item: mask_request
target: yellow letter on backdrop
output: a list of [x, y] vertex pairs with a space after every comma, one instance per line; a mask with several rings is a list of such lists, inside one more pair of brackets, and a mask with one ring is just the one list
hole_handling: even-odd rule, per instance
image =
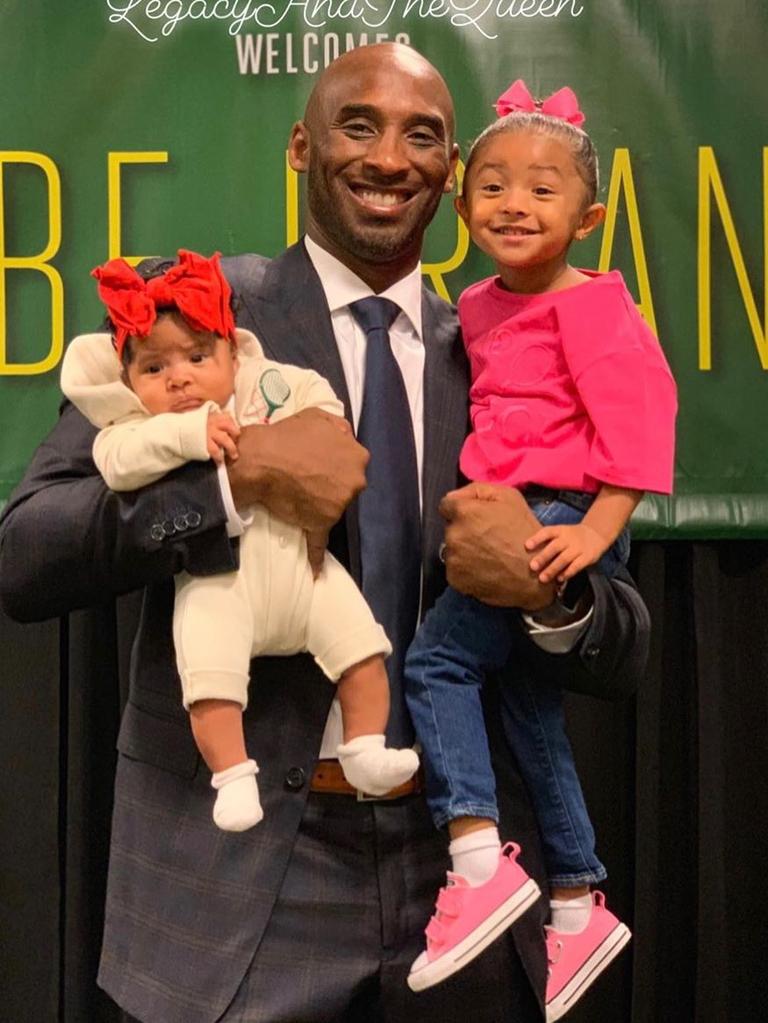
[[145, 256], [128, 256], [121, 252], [122, 235], [121, 170], [122, 164], [132, 164], [167, 163], [169, 153], [162, 151], [108, 152], [108, 259], [123, 258], [133, 266], [140, 262]]
[[[699, 348], [699, 368], [706, 371], [711, 369], [711, 194], [714, 194], [726, 239], [762, 369], [768, 369], [768, 342], [765, 329], [761, 323], [732, 216], [712, 147], [699, 147], [698, 270]], [[763, 151], [763, 214], [766, 320], [768, 323], [768, 146]]]
[[[57, 365], [63, 352], [63, 286], [60, 274], [49, 262], [59, 249], [61, 238], [61, 190], [59, 173], [53, 161], [45, 154], [23, 151], [0, 151], [0, 375], [35, 375], [44, 373]], [[34, 270], [40, 272], [48, 279], [51, 290], [51, 344], [48, 353], [42, 360], [32, 363], [9, 363], [7, 358], [6, 287], [6, 274], [8, 270]], [[4, 164], [31, 164], [40, 168], [46, 176], [48, 189], [48, 242], [41, 253], [30, 256], [11, 256], [6, 254], [3, 186]]]
[[640, 299], [639, 308], [649, 326], [657, 334], [657, 330], [636, 195], [629, 151], [621, 146], [615, 150], [606, 205], [607, 209], [598, 267], [599, 271], [604, 272], [609, 271], [616, 225], [620, 192], [623, 187], [625, 197], [627, 217]]

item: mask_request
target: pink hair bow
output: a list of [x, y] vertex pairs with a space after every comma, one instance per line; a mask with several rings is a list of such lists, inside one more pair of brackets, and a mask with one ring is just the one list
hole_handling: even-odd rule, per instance
[[522, 79], [518, 79], [498, 98], [495, 104], [497, 115], [501, 117], [514, 112], [540, 113], [564, 120], [577, 127], [584, 123], [585, 117], [579, 108], [576, 94], [568, 87], [564, 87], [540, 102], [535, 101]]

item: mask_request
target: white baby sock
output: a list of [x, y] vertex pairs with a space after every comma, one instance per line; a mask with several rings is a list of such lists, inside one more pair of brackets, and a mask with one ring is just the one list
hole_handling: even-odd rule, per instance
[[587, 927], [590, 919], [593, 902], [591, 892], [587, 894], [570, 900], [550, 900], [551, 919], [549, 924], [552, 929], [561, 933], [579, 933]]
[[418, 755], [411, 749], [386, 748], [384, 734], [359, 736], [349, 742], [337, 746], [337, 754], [345, 777], [352, 786], [370, 795], [383, 795], [412, 777], [419, 765]]
[[237, 832], [246, 830], [261, 821], [263, 817], [255, 775], [259, 772], [255, 760], [249, 759], [223, 771], [213, 773], [211, 781], [212, 787], [218, 791], [213, 811], [213, 820], [221, 830]]
[[476, 887], [482, 885], [493, 877], [498, 869], [501, 846], [498, 830], [494, 825], [469, 833], [451, 841], [449, 848], [453, 872], [465, 878], [471, 887]]

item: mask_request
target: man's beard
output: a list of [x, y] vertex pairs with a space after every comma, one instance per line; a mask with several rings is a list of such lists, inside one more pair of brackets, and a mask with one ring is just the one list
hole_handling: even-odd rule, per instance
[[440, 195], [435, 196], [431, 206], [421, 210], [421, 215], [412, 221], [407, 217], [401, 222], [394, 225], [383, 220], [381, 229], [377, 229], [373, 217], [370, 226], [353, 221], [353, 213], [343, 200], [334, 204], [334, 197], [324, 186], [323, 175], [309, 171], [307, 185], [308, 204], [314, 220], [324, 236], [341, 250], [360, 260], [376, 263], [386, 263], [421, 247], [424, 231], [433, 218], [440, 200]]

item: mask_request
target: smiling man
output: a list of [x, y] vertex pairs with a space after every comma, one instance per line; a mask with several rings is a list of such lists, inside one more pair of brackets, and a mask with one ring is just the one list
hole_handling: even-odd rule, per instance
[[391, 45], [389, 61], [370, 60], [371, 48], [356, 49], [331, 65], [311, 95], [304, 119], [293, 128], [290, 146], [291, 166], [308, 175], [308, 204], [307, 235], [364, 280], [378, 293], [417, 267], [420, 258], [424, 231], [436, 212], [442, 193], [452, 191], [458, 150], [454, 142], [453, 104], [444, 81], [416, 51]]
[[[219, 474], [207, 463], [191, 463], [141, 492], [120, 495], [107, 491], [89, 459], [93, 430], [72, 407], [67, 408], [9, 503], [0, 537], [0, 583], [7, 612], [24, 620], [56, 615], [132, 588], [146, 588], [132, 664], [131, 692], [121, 725], [105, 931], [99, 982], [125, 1010], [144, 1023], [465, 1023], [528, 1023], [540, 1019], [545, 970], [540, 904], [456, 978], [417, 996], [405, 985], [448, 861], [416, 780], [379, 799], [365, 799], [345, 782], [335, 760], [340, 731], [331, 687], [308, 656], [254, 660], [245, 726], [247, 749], [264, 765], [258, 779], [265, 816], [258, 828], [226, 835], [210, 824], [208, 782], [180, 705], [171, 637], [174, 572], [209, 574], [234, 568], [237, 554], [229, 538], [243, 528], [237, 510], [259, 502], [322, 542], [333, 524], [329, 548], [350, 567], [392, 640], [390, 737], [406, 743], [413, 734], [401, 691], [400, 663], [417, 620], [445, 585], [439, 502], [457, 483], [457, 460], [467, 423], [467, 368], [454, 311], [421, 285], [419, 262], [423, 236], [444, 192], [451, 191], [457, 158], [451, 100], [441, 76], [426, 60], [405, 46], [383, 44], [348, 52], [323, 73], [290, 140], [290, 164], [308, 175], [307, 237], [273, 261], [250, 255], [222, 261], [240, 301], [239, 323], [256, 333], [270, 358], [315, 369], [329, 379], [370, 454], [367, 489], [359, 497], [367, 455], [343, 421], [316, 411], [241, 431], [238, 460]], [[448, 503], [447, 563], [453, 584], [488, 601], [531, 608], [550, 603], [552, 594], [531, 580], [522, 546], [532, 523], [521, 499], [489, 489]], [[641, 670], [645, 643], [643, 608], [631, 586], [619, 587], [599, 576], [583, 587], [594, 610], [570, 653], [552, 658], [557, 670], [588, 676]], [[497, 736], [496, 715], [488, 715], [500, 791], [502, 827], [524, 846], [526, 870], [541, 877], [535, 826], [520, 780]], [[521, 630], [521, 655], [534, 656], [537, 649]]]

